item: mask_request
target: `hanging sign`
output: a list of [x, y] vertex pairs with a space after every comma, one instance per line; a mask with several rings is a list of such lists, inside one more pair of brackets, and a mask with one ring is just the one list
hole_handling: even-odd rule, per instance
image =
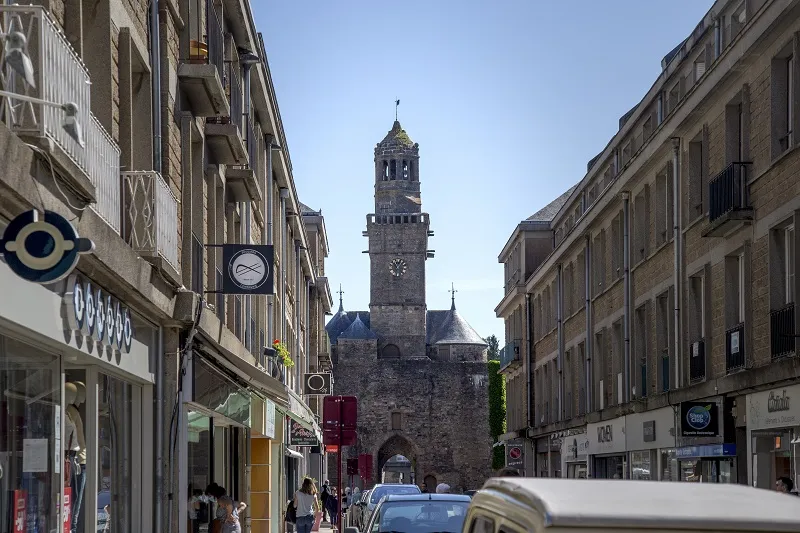
[[234, 295], [273, 294], [274, 288], [273, 268], [274, 264], [274, 249], [271, 245], [235, 244], [223, 244], [223, 280], [222, 287], [217, 289], [223, 294]]
[[126, 354], [130, 352], [134, 333], [130, 311], [117, 300], [100, 289], [92, 286], [90, 282], [82, 280], [79, 275], [73, 274], [68, 281], [63, 300], [67, 310], [67, 321], [71, 330], [113, 351]]
[[321, 395], [326, 396], [331, 394], [332, 390], [332, 374], [328, 373], [304, 373], [304, 395]]
[[290, 446], [318, 446], [319, 442], [314, 432], [314, 431], [307, 429], [298, 422], [294, 420], [290, 419]]
[[49, 284], [65, 278], [73, 271], [78, 262], [80, 254], [92, 253], [95, 244], [89, 239], [79, 237], [75, 228], [67, 219], [52, 211], [44, 211], [44, 217], [40, 220], [40, 211], [32, 210], [20, 214], [9, 223], [0, 239], [0, 252], [11, 270], [20, 277], [28, 281], [40, 284]]

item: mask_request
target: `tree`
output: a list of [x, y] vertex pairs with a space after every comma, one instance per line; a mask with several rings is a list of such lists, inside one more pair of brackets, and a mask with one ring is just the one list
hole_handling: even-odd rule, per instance
[[[506, 433], [506, 389], [504, 376], [498, 372], [500, 368], [499, 355], [499, 344], [496, 336], [492, 335], [484, 340], [489, 344], [488, 353], [488, 374], [489, 420], [490, 432], [493, 444], [497, 442], [500, 435]], [[503, 446], [493, 447], [492, 456], [492, 469], [496, 470], [505, 466], [505, 450]]]

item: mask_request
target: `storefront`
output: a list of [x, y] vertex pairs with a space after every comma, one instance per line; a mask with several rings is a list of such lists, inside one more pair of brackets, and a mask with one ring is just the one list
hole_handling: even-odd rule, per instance
[[748, 395], [746, 399], [748, 453], [751, 468], [748, 473], [748, 481], [755, 487], [770, 489], [774, 488], [776, 479], [780, 477], [789, 477], [797, 486], [800, 481], [800, 462], [798, 458], [800, 451], [800, 385], [791, 385]]
[[562, 477], [576, 479], [583, 479], [587, 478], [587, 456], [589, 445], [588, 434], [585, 427], [579, 430], [569, 430], [566, 435], [562, 437], [561, 454], [561, 467]]
[[625, 432], [625, 416], [614, 419], [587, 425], [588, 447], [588, 453], [589, 477], [600, 479], [627, 479], [626, 437]]
[[538, 438], [535, 442], [536, 450], [536, 477], [561, 477], [561, 441], [555, 433]]
[[107, 530], [124, 533], [152, 530], [154, 444], [152, 431], [140, 429], [153, 427], [153, 403], [154, 363], [157, 356], [158, 329], [130, 309], [127, 303], [78, 273], [46, 287], [21, 280], [0, 261], [0, 287], [4, 287], [0, 305], [0, 413], [0, 490], [4, 496], [0, 501], [0, 532], [44, 533], [74, 530], [85, 533]]
[[719, 397], [702, 400], [682, 402], [679, 408], [679, 444], [675, 456], [677, 467], [671, 472], [672, 480], [688, 482], [723, 483], [737, 483], [737, 452], [736, 444], [732, 442], [725, 443], [725, 429], [732, 433], [733, 420], [725, 420], [724, 412], [732, 410], [731, 400], [728, 400], [728, 409], [725, 408], [725, 399]]
[[647, 480], [670, 480], [675, 467], [676, 427], [676, 412], [671, 406], [659, 409], [626, 415], [625, 420], [625, 438], [630, 464], [629, 474], [630, 479]]

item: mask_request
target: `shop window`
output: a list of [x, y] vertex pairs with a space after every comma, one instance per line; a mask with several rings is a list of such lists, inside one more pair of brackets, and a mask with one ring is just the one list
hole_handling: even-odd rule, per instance
[[664, 449], [660, 450], [661, 462], [661, 481], [679, 481], [680, 477], [678, 462], [675, 448], [671, 449]]
[[9, 517], [24, 519], [27, 526], [24, 531], [58, 531], [59, 509], [52, 503], [60, 500], [62, 478], [66, 475], [64, 457], [51, 451], [61, 448], [61, 432], [57, 421], [64, 418], [61, 409], [60, 365], [58, 357], [21, 342], [0, 336], [0, 386], [2, 390], [0, 397], [0, 463], [3, 473], [0, 483], [3, 495], [0, 499], [0, 514], [4, 521], [0, 528], [4, 527]]
[[655, 479], [652, 477], [651, 462], [651, 455], [649, 450], [643, 451], [635, 451], [631, 452], [631, 479], [638, 480], [648, 480]]

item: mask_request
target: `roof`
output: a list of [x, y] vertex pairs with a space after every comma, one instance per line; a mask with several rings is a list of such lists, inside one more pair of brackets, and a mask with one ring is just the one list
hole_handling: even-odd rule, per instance
[[548, 222], [552, 221], [569, 198], [572, 193], [576, 188], [578, 184], [576, 184], [550, 203], [526, 219], [528, 221], [533, 221]]
[[455, 344], [468, 345], [476, 345], [489, 346], [484, 340], [467, 322], [458, 312], [454, 307], [443, 315], [443, 320], [438, 324], [438, 328], [434, 331], [429, 333], [429, 344], [436, 344], [451, 345]]
[[470, 495], [445, 493], [423, 493], [419, 494], [390, 494], [384, 497], [384, 502], [405, 501], [458, 501], [470, 503], [471, 499]]
[[370, 316], [369, 311], [353, 311], [349, 312], [345, 311], [340, 300], [340, 306], [338, 311], [328, 322], [325, 327], [327, 333], [328, 333], [331, 345], [336, 345], [338, 339], [343, 332], [350, 326], [358, 315], [361, 320], [368, 329], [370, 326]]
[[410, 148], [414, 146], [414, 143], [406, 132], [397, 120], [395, 120], [391, 129], [380, 143], [381, 145], [394, 144]]
[[317, 215], [321, 214], [321, 212], [312, 208], [301, 202], [299, 202], [301, 213], [301, 214], [306, 215]]
[[535, 509], [544, 516], [546, 526], [572, 527], [631, 528], [714, 530], [781, 532], [800, 531], [800, 505], [796, 496], [735, 484], [689, 483], [625, 480], [534, 478], [492, 478], [475, 496], [473, 505], [479, 505], [482, 499], [498, 497]]
[[367, 327], [361, 319], [358, 312], [354, 321], [339, 335], [339, 339], [367, 340], [376, 339], [379, 337]]

